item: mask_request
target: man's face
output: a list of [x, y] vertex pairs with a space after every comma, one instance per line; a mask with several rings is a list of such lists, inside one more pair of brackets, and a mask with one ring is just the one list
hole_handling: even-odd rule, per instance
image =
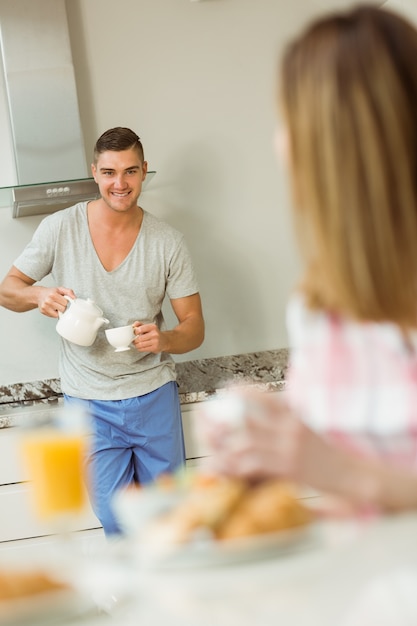
[[99, 155], [97, 163], [92, 165], [92, 172], [94, 179], [98, 185], [101, 196], [105, 203], [113, 210], [117, 212], [126, 212], [137, 206], [137, 202], [142, 189], [142, 184], [146, 176], [147, 170], [147, 162], [142, 162], [138, 153], [134, 148], [122, 151], [106, 151]]

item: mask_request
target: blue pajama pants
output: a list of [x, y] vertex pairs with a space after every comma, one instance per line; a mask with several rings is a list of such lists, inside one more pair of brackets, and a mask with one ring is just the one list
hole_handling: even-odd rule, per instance
[[112, 498], [117, 490], [134, 482], [145, 484], [151, 482], [161, 474], [173, 472], [185, 463], [185, 451], [178, 388], [176, 382], [172, 381], [158, 389], [145, 395], [127, 399], [114, 401], [83, 400], [64, 395], [65, 403], [80, 403], [87, 409], [92, 421], [92, 440], [87, 461], [89, 474], [88, 488], [93, 510], [100, 521], [107, 536], [120, 533], [120, 529], [112, 509]]

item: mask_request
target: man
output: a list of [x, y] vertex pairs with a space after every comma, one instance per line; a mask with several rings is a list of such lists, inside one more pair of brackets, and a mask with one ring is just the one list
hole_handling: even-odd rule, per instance
[[[104, 132], [95, 145], [92, 173], [102, 196], [97, 200], [79, 203], [45, 218], [0, 285], [0, 305], [18, 312], [39, 308], [42, 314], [55, 318], [66, 309], [68, 302], [64, 296], [92, 299], [103, 311], [111, 327], [133, 324], [135, 336], [131, 350], [118, 353], [107, 343], [103, 327], [89, 349], [61, 339], [60, 376], [65, 402], [85, 404], [92, 418], [94, 435], [90, 458], [90, 495], [94, 509], [107, 535], [120, 532], [111, 507], [112, 496], [119, 488], [133, 482], [147, 483], [162, 473], [171, 472], [184, 463], [185, 456], [181, 417], [174, 362], [170, 355], [185, 353], [200, 346], [204, 337], [204, 322], [196, 278], [182, 234], [137, 205], [147, 168], [140, 139], [131, 129], [117, 127]], [[179, 322], [173, 329], [167, 331], [161, 308], [166, 295]], [[52, 288], [35, 284], [49, 273], [57, 286]]]

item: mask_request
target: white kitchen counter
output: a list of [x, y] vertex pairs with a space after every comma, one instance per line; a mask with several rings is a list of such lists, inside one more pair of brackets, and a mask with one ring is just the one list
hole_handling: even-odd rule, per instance
[[363, 528], [356, 537], [357, 529], [353, 523], [332, 523], [327, 529], [322, 543], [304, 551], [244, 565], [183, 571], [157, 572], [137, 576], [137, 597], [130, 605], [123, 606], [111, 616], [79, 621], [86, 626], [105, 626], [109, 624], [160, 626], [298, 626], [415, 626], [417, 622], [417, 514], [382, 519]]

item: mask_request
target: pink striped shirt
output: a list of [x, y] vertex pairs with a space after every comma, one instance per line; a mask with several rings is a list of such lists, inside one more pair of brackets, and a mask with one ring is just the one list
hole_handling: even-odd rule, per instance
[[313, 429], [364, 455], [386, 458], [399, 465], [417, 468], [417, 332], [411, 338], [411, 346], [405, 342], [397, 326], [389, 323], [360, 323], [322, 312], [310, 311], [304, 305], [301, 296], [296, 296], [289, 303], [287, 317], [291, 356], [287, 382], [289, 402], [299, 413], [304, 421]]

